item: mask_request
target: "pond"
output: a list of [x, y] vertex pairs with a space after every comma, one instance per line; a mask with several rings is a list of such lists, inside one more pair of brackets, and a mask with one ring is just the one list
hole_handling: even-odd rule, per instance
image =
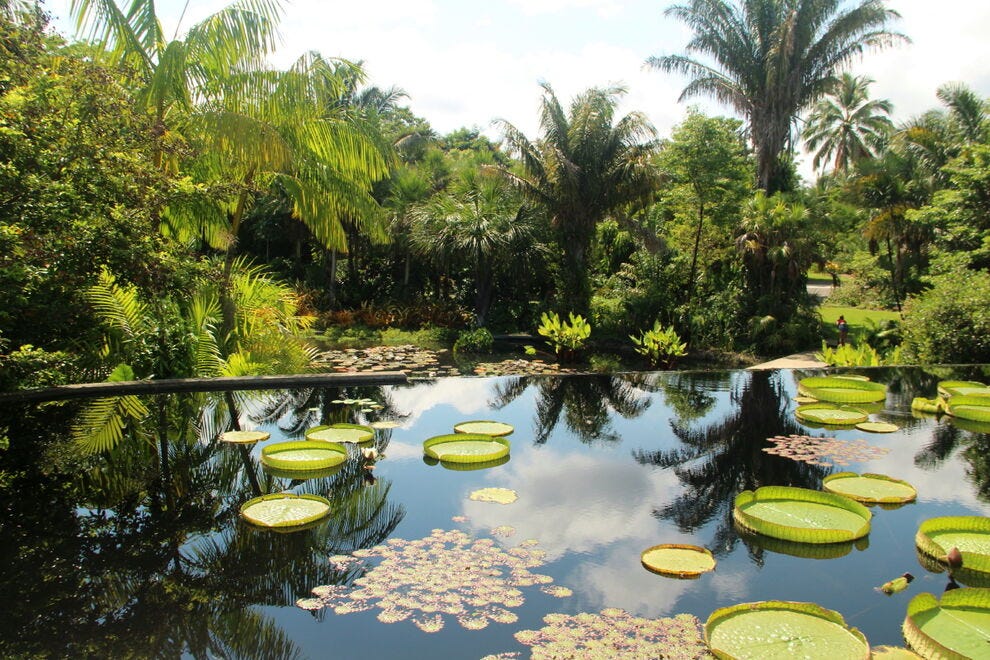
[[[696, 628], [717, 608], [768, 599], [811, 602], [839, 612], [874, 645], [903, 645], [900, 628], [909, 599], [920, 592], [942, 594], [948, 579], [919, 565], [913, 538], [921, 521], [939, 515], [990, 515], [990, 435], [944, 418], [913, 416], [909, 406], [915, 396], [934, 397], [939, 380], [990, 380], [990, 367], [868, 369], [857, 371], [887, 386], [887, 399], [871, 418], [897, 424], [899, 431], [883, 434], [805, 426], [794, 415], [798, 379], [818, 372], [689, 372], [551, 377], [443, 378], [395, 386], [145, 397], [148, 425], [106, 457], [79, 463], [64, 448], [77, 404], [8, 405], [1, 415], [11, 443], [2, 458], [2, 541], [0, 652], [4, 657], [503, 658], [569, 652], [604, 634], [629, 637], [624, 657], [635, 657], [635, 639], [650, 634], [657, 642], [644, 656], [699, 657]], [[733, 499], [743, 490], [771, 484], [820, 489], [824, 476], [845, 470], [886, 474], [912, 483], [918, 491], [917, 502], [894, 508], [874, 507], [871, 534], [855, 543], [811, 547], [744, 534], [733, 524]], [[264, 445], [302, 437], [308, 427], [337, 422], [377, 423], [374, 470], [354, 454], [336, 473], [301, 482], [271, 475], [258, 463]], [[473, 418], [512, 424], [510, 459], [469, 471], [424, 459], [422, 442]], [[256, 529], [239, 519], [239, 506], [258, 494], [284, 491], [325, 495], [333, 504], [333, 515], [313, 527], [287, 534]], [[696, 579], [677, 579], [648, 572], [639, 561], [644, 550], [662, 543], [698, 544], [712, 550], [718, 567]], [[809, 462], [771, 453], [769, 439], [794, 435], [836, 438], [838, 442]], [[237, 427], [267, 431], [272, 438], [248, 449], [216, 442], [230, 428]], [[875, 588], [908, 571], [916, 577], [906, 591], [887, 596]], [[485, 488], [504, 488], [518, 499], [508, 504], [470, 499]]]

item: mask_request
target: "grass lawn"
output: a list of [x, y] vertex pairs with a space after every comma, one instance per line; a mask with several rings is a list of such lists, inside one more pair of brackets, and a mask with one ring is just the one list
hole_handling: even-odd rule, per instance
[[844, 316], [849, 325], [849, 337], [850, 341], [856, 341], [857, 336], [866, 331], [871, 320], [874, 325], [886, 320], [899, 320], [900, 316], [897, 312], [856, 308], [852, 307], [833, 306], [823, 305], [819, 309], [823, 322], [825, 338], [830, 344], [836, 343], [838, 339], [838, 330], [835, 323], [840, 315]]

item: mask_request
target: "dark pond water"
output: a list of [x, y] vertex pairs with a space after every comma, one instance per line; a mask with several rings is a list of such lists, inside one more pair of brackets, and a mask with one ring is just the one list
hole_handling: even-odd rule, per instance
[[[578, 637], [582, 626], [636, 631], [650, 620], [690, 613], [703, 622], [715, 608], [764, 599], [810, 601], [840, 612], [875, 645], [902, 645], [900, 627], [908, 599], [923, 591], [941, 594], [947, 579], [920, 566], [912, 540], [919, 523], [932, 516], [990, 513], [990, 435], [910, 413], [913, 396], [935, 397], [937, 381], [952, 378], [990, 381], [990, 367], [862, 370], [888, 387], [887, 401], [872, 419], [895, 422], [902, 429], [892, 435], [806, 427], [794, 419], [796, 380], [813, 372], [662, 373], [621, 376], [449, 378], [397, 387], [238, 393], [234, 395], [148, 397], [149, 421], [108, 457], [79, 462], [64, 448], [76, 405], [8, 406], [2, 413], [11, 447], [1, 455], [0, 656], [11, 657], [477, 658], [493, 655], [528, 657], [536, 645], [553, 641], [544, 626], [565, 621]], [[882, 473], [910, 481], [919, 490], [918, 502], [894, 509], [873, 508], [872, 532], [859, 544], [814, 550], [739, 535], [732, 522], [732, 501], [739, 491], [770, 484], [820, 488], [823, 476], [842, 470]], [[229, 404], [233, 404], [239, 427], [269, 431], [273, 442], [300, 437], [307, 427], [341, 421], [394, 421], [395, 428], [379, 429], [375, 444], [383, 456], [370, 474], [352, 459], [337, 474], [303, 482], [269, 476], [258, 465], [261, 445], [244, 452], [214, 440], [232, 424]], [[495, 419], [514, 425], [510, 460], [500, 465], [465, 472], [423, 462], [422, 441], [469, 419]], [[330, 519], [308, 530], [285, 534], [254, 530], [239, 520], [238, 507], [256, 494], [287, 490], [328, 496], [336, 507]], [[793, 434], [867, 442], [877, 456], [842, 466], [826, 457], [819, 466], [765, 453], [768, 438]], [[640, 565], [640, 552], [661, 542], [706, 545], [718, 559], [717, 570], [692, 581], [651, 574]], [[331, 606], [309, 612], [295, 604], [318, 586], [334, 586]], [[512, 505], [472, 501], [471, 492], [492, 487], [512, 489], [519, 497]], [[887, 597], [873, 588], [907, 571], [917, 576], [907, 591]], [[382, 409], [336, 403], [341, 398], [372, 398]]]

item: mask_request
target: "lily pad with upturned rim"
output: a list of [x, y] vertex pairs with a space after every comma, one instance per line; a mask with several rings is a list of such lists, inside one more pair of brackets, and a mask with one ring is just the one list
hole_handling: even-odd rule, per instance
[[852, 426], [864, 422], [868, 419], [868, 414], [860, 409], [847, 406], [841, 406], [831, 403], [815, 403], [800, 406], [795, 410], [795, 414], [799, 421], [815, 423], [830, 426]]
[[424, 455], [442, 462], [473, 464], [491, 462], [507, 456], [509, 452], [509, 441], [503, 438], [480, 434], [456, 433], [438, 436], [428, 439], [423, 443]]
[[671, 577], [694, 579], [707, 572], [714, 571], [716, 564], [716, 560], [710, 551], [700, 546], [677, 544], [661, 544], [644, 550], [641, 554], [641, 563], [646, 569], [658, 574]]
[[949, 398], [946, 404], [946, 410], [949, 415], [962, 419], [978, 422], [990, 422], [990, 396], [962, 395], [957, 395]]
[[791, 660], [798, 657], [860, 659], [870, 658], [870, 647], [864, 635], [856, 629], [848, 627], [840, 614], [812, 603], [777, 601], [753, 602], [719, 609], [712, 613], [704, 627], [705, 640], [716, 657], [761, 660]]
[[917, 594], [908, 604], [907, 613], [902, 626], [902, 632], [909, 646], [924, 657], [952, 660], [963, 660], [971, 658], [986, 658], [990, 647], [990, 589], [976, 588], [954, 589], [943, 594], [940, 601], [930, 593]]
[[867, 432], [876, 433], [890, 433], [898, 431], [899, 427], [895, 424], [886, 422], [871, 421], [867, 421], [856, 424], [857, 429]]
[[331, 502], [322, 496], [306, 494], [278, 493], [254, 498], [244, 503], [240, 508], [240, 515], [248, 522], [256, 526], [281, 530], [300, 528], [319, 521], [329, 515], [331, 510]]
[[886, 399], [886, 386], [879, 383], [845, 377], [829, 376], [803, 378], [799, 383], [799, 393], [816, 398], [820, 401], [838, 403], [860, 403], [881, 402]]
[[912, 401], [911, 410], [916, 412], [928, 414], [938, 414], [944, 412], [944, 403], [941, 398], [931, 399], [920, 397], [915, 397]]
[[221, 434], [220, 441], [226, 443], [231, 444], [252, 445], [258, 442], [268, 440], [270, 436], [269, 432], [257, 431], [242, 431], [228, 431]]
[[514, 430], [513, 426], [503, 422], [488, 420], [473, 420], [456, 424], [453, 428], [456, 433], [489, 435], [487, 436], [498, 437], [510, 435]]
[[741, 526], [756, 533], [781, 539], [803, 543], [841, 543], [861, 538], [869, 533], [872, 514], [865, 506], [844, 496], [802, 488], [783, 486], [766, 486], [753, 491], [744, 491], [736, 497], [733, 513], [735, 521]]
[[873, 660], [923, 660], [920, 656], [908, 649], [900, 647], [884, 646], [876, 646], [871, 651]]
[[307, 430], [305, 436], [308, 441], [316, 440], [342, 443], [359, 444], [372, 441], [375, 433], [374, 429], [368, 426], [353, 424], [340, 423], [327, 426], [320, 426]]
[[938, 391], [940, 396], [948, 398], [959, 395], [973, 395], [977, 396], [990, 397], [990, 386], [980, 382], [974, 381], [942, 381], [938, 383]]
[[260, 460], [264, 467], [292, 471], [321, 471], [336, 467], [347, 460], [347, 450], [342, 444], [316, 440], [277, 443], [266, 446], [262, 451]]
[[958, 548], [962, 555], [962, 570], [958, 571], [962, 578], [964, 573], [977, 573], [985, 578], [990, 576], [990, 518], [979, 516], [945, 516], [926, 520], [920, 524], [915, 538], [916, 546], [919, 552], [941, 563], [953, 547]]
[[823, 487], [829, 492], [848, 497], [861, 502], [873, 504], [885, 503], [889, 504], [910, 502], [915, 500], [917, 496], [917, 491], [910, 483], [881, 474], [869, 473], [859, 474], [851, 472], [840, 472], [828, 476], [823, 479]]

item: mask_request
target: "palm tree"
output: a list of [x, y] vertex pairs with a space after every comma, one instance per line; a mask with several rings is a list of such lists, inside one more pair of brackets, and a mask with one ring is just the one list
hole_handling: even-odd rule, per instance
[[484, 327], [494, 294], [494, 280], [498, 259], [509, 254], [532, 251], [534, 228], [526, 215], [520, 199], [506, 184], [503, 178], [469, 168], [452, 188], [413, 210], [414, 223], [411, 238], [413, 245], [420, 253], [429, 254], [459, 255], [467, 258], [473, 267], [475, 291], [474, 313], [477, 326]]
[[843, 73], [835, 89], [819, 102], [813, 110], [803, 131], [806, 147], [810, 150], [817, 150], [813, 159], [813, 167], [817, 168], [831, 159], [834, 172], [846, 173], [851, 165], [862, 159], [874, 157], [883, 146], [894, 127], [889, 117], [893, 109], [889, 99], [871, 100], [868, 95], [868, 87], [874, 81], [867, 77]]
[[[861, 0], [847, 9], [842, 0], [691, 0], [686, 4], [672, 6], [665, 13], [686, 23], [695, 34], [686, 49], [688, 54], [650, 57], [646, 65], [662, 71], [686, 74], [692, 78], [681, 94], [681, 100], [705, 94], [730, 105], [748, 120], [750, 135], [757, 158], [757, 186], [772, 194], [786, 186], [785, 153], [791, 149], [791, 128], [801, 111], [824, 96], [834, 86], [836, 73], [868, 48], [882, 48], [907, 39], [902, 35], [888, 31], [885, 27], [900, 14], [885, 7], [884, 0]], [[711, 63], [692, 57], [696, 54], [710, 58]]]
[[599, 222], [610, 215], [647, 202], [652, 194], [658, 176], [650, 161], [656, 149], [655, 130], [642, 113], [633, 112], [615, 121], [616, 104], [625, 91], [622, 87], [592, 88], [575, 98], [567, 115], [549, 84], [544, 83], [540, 122], [543, 137], [532, 143], [518, 128], [503, 120], [498, 120], [508, 147], [522, 158], [523, 173], [519, 174], [504, 167], [498, 168], [508, 179], [518, 186], [533, 203], [546, 212], [555, 233], [562, 260], [560, 264], [561, 300], [566, 300], [570, 311], [586, 315], [590, 303], [589, 254], [592, 239]]

